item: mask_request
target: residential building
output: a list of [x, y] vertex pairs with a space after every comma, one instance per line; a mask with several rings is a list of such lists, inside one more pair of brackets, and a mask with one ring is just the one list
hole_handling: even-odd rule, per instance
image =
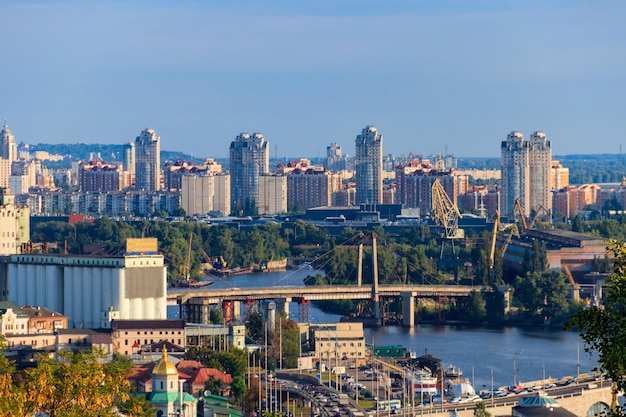
[[530, 216], [530, 200], [528, 150], [528, 142], [524, 140], [523, 135], [519, 132], [513, 131], [507, 135], [507, 140], [501, 142], [501, 206], [500, 211], [502, 215], [508, 215], [512, 213], [515, 205], [515, 200], [519, 199], [525, 216]]
[[151, 216], [157, 211], [173, 212], [181, 207], [181, 192], [173, 192], [157, 191], [153, 192], [135, 191], [101, 192], [94, 193], [68, 192], [57, 190], [44, 190], [37, 193], [31, 193], [19, 197], [20, 203], [28, 206], [33, 214], [40, 215], [56, 215], [61, 214], [88, 213], [111, 216]]
[[328, 323], [310, 324], [309, 331], [309, 345], [314, 347], [314, 351], [315, 357], [326, 363], [338, 363], [335, 361], [365, 361], [365, 341], [363, 327], [363, 323], [353, 322], [340, 322], [336, 323]]
[[123, 355], [134, 355], [148, 345], [163, 341], [169, 342], [184, 349], [186, 342], [186, 337], [185, 324], [184, 320], [168, 320], [164, 319], [156, 320], [126, 320], [116, 319], [111, 321], [112, 339], [114, 351]]
[[308, 208], [332, 205], [332, 193], [341, 189], [341, 175], [332, 173], [323, 166], [314, 166], [309, 164], [307, 160], [302, 160], [298, 162], [294, 161], [289, 162], [286, 166], [280, 163], [277, 167], [277, 173], [286, 175], [287, 181], [287, 207], [289, 211], [306, 209]]
[[8, 126], [5, 121], [3, 127], [1, 132], [0, 130], [0, 158], [8, 160], [11, 162], [18, 160], [17, 153], [17, 145], [14, 137]]
[[257, 209], [259, 214], [264, 215], [273, 215], [287, 212], [287, 178], [283, 175], [261, 175], [258, 179], [258, 192]]
[[546, 134], [540, 131], [534, 131], [530, 137], [528, 150], [529, 154], [528, 160], [529, 170], [529, 189], [530, 193], [529, 200], [530, 208], [531, 212], [536, 213], [542, 208], [549, 215], [551, 214], [552, 204], [551, 196], [552, 185], [551, 187], [552, 165], [552, 147], [551, 142], [546, 139]]
[[362, 130], [361, 134], [356, 136], [356, 159], [355, 163], [356, 175], [356, 205], [364, 203], [369, 204], [381, 204], [383, 200], [382, 191], [382, 167], [383, 137], [374, 126], [368, 125]]
[[21, 310], [28, 315], [28, 330], [29, 334], [46, 333], [53, 333], [60, 329], [66, 329], [68, 326], [68, 317], [48, 308], [40, 306], [22, 305]]
[[7, 159], [0, 158], [0, 188], [9, 188], [10, 184], [11, 172], [11, 161]]
[[2, 336], [15, 335], [24, 335], [29, 334], [28, 321], [29, 323], [29, 315], [22, 310], [17, 303], [10, 301], [0, 301], [0, 333]]
[[170, 191], [180, 191], [182, 188], [182, 177], [189, 175], [205, 175], [207, 174], [214, 175], [222, 173], [222, 168], [220, 164], [216, 163], [213, 158], [206, 158], [202, 164], [194, 164], [190, 162], [182, 161], [172, 162], [168, 161], [165, 165], [163, 174], [164, 180], [164, 189]]
[[157, 191], [161, 189], [161, 174], [160, 151], [160, 137], [156, 135], [155, 131], [151, 128], [147, 128], [141, 132], [140, 136], [135, 139], [135, 189], [147, 191]]
[[0, 188], [0, 255], [8, 255], [21, 253], [21, 245], [30, 241], [30, 211], [28, 206], [15, 205], [15, 198], [7, 188]]
[[419, 162], [414, 161], [404, 165], [397, 165], [395, 173], [396, 193], [396, 203], [401, 205], [406, 208], [418, 208], [421, 216], [423, 216], [431, 212], [432, 208], [432, 187], [435, 180], [439, 180], [453, 203], [458, 205], [458, 196], [464, 194], [468, 189], [468, 180], [467, 176], [454, 175], [453, 170], [445, 171], [439, 171], [435, 169], [427, 161]]
[[331, 143], [331, 145], [327, 146], [327, 153], [325, 162], [325, 166], [328, 170], [335, 171], [340, 171], [346, 169], [346, 160], [347, 156], [343, 157], [341, 146], [335, 143]]
[[129, 183], [125, 185], [129, 187], [134, 187], [135, 183], [135, 154], [136, 156], [135, 143], [133, 142], [129, 142], [123, 145], [123, 170], [128, 173], [129, 179]]
[[514, 131], [507, 135], [506, 141], [501, 141], [501, 174], [502, 178], [501, 195], [501, 214], [508, 215], [512, 213], [516, 199], [519, 199], [524, 215], [527, 216], [543, 208], [547, 213], [551, 213], [552, 205], [551, 186], [551, 175], [552, 149], [551, 142], [546, 139], [544, 132], [536, 131], [532, 134], [529, 141], [525, 141], [521, 133]]
[[500, 205], [500, 191], [499, 187], [493, 186], [475, 186], [470, 188], [467, 192], [459, 196], [459, 208], [465, 211], [476, 213], [482, 216], [494, 216]]
[[244, 214], [250, 214], [258, 208], [259, 190], [259, 176], [269, 174], [269, 145], [261, 133], [254, 133], [250, 135], [247, 133], [241, 133], [231, 142], [230, 149], [231, 201], [233, 208], [233, 214], [237, 215]]
[[187, 215], [205, 215], [210, 212], [219, 212], [225, 215], [230, 213], [231, 204], [230, 193], [230, 180], [231, 178], [229, 174], [215, 174], [214, 173], [191, 173], [181, 177], [181, 207]]
[[554, 160], [551, 162], [551, 166], [550, 185], [552, 190], [559, 190], [565, 187], [569, 186], [569, 168], [562, 166], [559, 161]]
[[97, 160], [86, 162], [82, 161], [79, 165], [78, 182], [79, 190], [82, 192], [120, 191], [124, 187], [123, 172], [121, 165], [111, 165], [105, 162]]

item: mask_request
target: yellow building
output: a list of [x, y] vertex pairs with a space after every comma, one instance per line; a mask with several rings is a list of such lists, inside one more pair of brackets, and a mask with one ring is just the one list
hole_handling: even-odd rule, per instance
[[21, 243], [27, 243], [30, 239], [30, 209], [26, 206], [16, 206], [14, 196], [10, 194], [9, 189], [5, 188], [0, 188], [0, 255], [20, 254]]
[[350, 362], [360, 362], [365, 361], [365, 340], [363, 328], [363, 323], [353, 322], [341, 322], [337, 323], [329, 323], [311, 324], [309, 330], [309, 340], [311, 345], [315, 347], [315, 357], [324, 362], [328, 361], [332, 364], [336, 364], [346, 365]]

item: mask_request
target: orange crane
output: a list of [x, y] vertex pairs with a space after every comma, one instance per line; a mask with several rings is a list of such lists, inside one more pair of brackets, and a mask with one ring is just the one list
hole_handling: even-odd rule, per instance
[[189, 281], [190, 279], [191, 261], [191, 254], [192, 238], [193, 234], [190, 233], [188, 243], [187, 253], [186, 255], [185, 264], [180, 266], [180, 279], [183, 280]]
[[579, 284], [575, 281], [569, 268], [566, 263], [561, 263], [561, 267], [563, 271], [567, 277], [570, 284], [570, 288], [572, 293], [572, 298], [575, 302], [580, 300], [580, 288]]
[[501, 225], [499, 211], [496, 211], [496, 217], [495, 215], [494, 225], [491, 244], [490, 257], [489, 259], [490, 263], [490, 268], [493, 269], [495, 261], [495, 253], [496, 241], [497, 233], [509, 229], [510, 232], [504, 244], [501, 249], [501, 253], [504, 254], [506, 251], [511, 241], [513, 235], [520, 236], [519, 231], [517, 227], [514, 223], [508, 224], [504, 226]]

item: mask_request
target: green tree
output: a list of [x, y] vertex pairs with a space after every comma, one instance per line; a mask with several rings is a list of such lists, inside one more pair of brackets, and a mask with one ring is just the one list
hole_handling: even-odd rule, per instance
[[205, 384], [204, 389], [209, 391], [214, 395], [221, 395], [221, 382], [213, 376], [210, 376], [205, 382]]
[[259, 343], [263, 339], [264, 335], [264, 323], [262, 315], [258, 311], [254, 311], [249, 314], [248, 318], [245, 323], [246, 329], [246, 335], [255, 343]]
[[486, 302], [481, 292], [477, 291], [472, 291], [469, 295], [461, 304], [461, 312], [464, 317], [468, 317], [470, 321], [475, 323], [480, 322], [486, 318], [487, 311], [486, 308]]
[[474, 417], [491, 417], [491, 413], [490, 413], [486, 410], [486, 406], [484, 402], [483, 401], [479, 401], [475, 406], [474, 413], [473, 412]]
[[226, 322], [225, 321], [221, 308], [215, 307], [210, 310], [210, 317], [209, 319], [211, 324], [217, 324], [222, 325]]
[[235, 403], [240, 403], [247, 391], [247, 387], [244, 379], [242, 376], [238, 376], [233, 379], [233, 381], [231, 385], [232, 393], [235, 398]]
[[[612, 240], [610, 248], [615, 257], [613, 270], [606, 282], [605, 300], [602, 307], [595, 306], [575, 313], [565, 328], [578, 327], [581, 337], [585, 343], [585, 351], [590, 352], [595, 351], [598, 355], [599, 370], [605, 375], [608, 380], [612, 380], [616, 391], [626, 391], [626, 254], [626, 248], [624, 244]], [[610, 415], [617, 416], [625, 415], [619, 406], [611, 411]]]

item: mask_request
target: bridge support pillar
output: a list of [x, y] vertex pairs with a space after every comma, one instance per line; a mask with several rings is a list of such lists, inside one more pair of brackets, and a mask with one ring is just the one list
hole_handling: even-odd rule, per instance
[[242, 321], [241, 320], [241, 310], [242, 310], [240, 301], [233, 301], [232, 310], [232, 317], [233, 321], [238, 322]]
[[402, 323], [404, 327], [408, 327], [413, 328], [415, 324], [415, 300], [416, 292], [401, 292], [402, 301], [403, 309], [403, 321]]
[[230, 300], [223, 300], [222, 305], [224, 321], [227, 325], [231, 325], [232, 324], [233, 314], [233, 302]]
[[276, 309], [282, 313], [286, 313], [285, 314], [288, 319], [289, 315], [289, 305], [293, 298], [289, 297], [285, 297], [283, 298], [276, 298], [275, 301], [276, 305]]
[[268, 327], [268, 331], [274, 331], [276, 322], [275, 318], [276, 314], [276, 303], [273, 301], [264, 301], [263, 303], [264, 317]]

